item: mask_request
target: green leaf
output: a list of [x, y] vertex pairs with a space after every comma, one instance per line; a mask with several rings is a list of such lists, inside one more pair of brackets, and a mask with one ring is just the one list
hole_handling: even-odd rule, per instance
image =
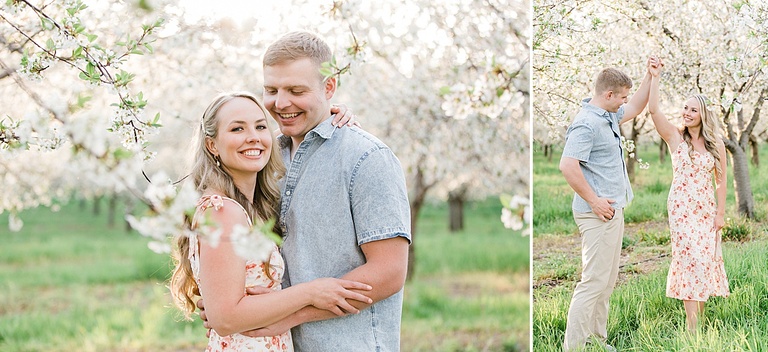
[[54, 41], [50, 38], [46, 41], [46, 48], [50, 51], [55, 50], [55, 45]]
[[509, 206], [511, 203], [513, 197], [509, 194], [503, 193], [500, 196], [500, 200], [503, 207], [509, 207]]
[[154, 50], [150, 43], [145, 43], [144, 46], [147, 51], [151, 54], [155, 53], [154, 52]]
[[54, 28], [55, 28], [55, 26], [53, 22], [48, 19], [44, 17], [41, 17], [41, 26], [46, 30], [50, 30]]
[[324, 67], [320, 69], [321, 76], [322, 75], [327, 78], [333, 76], [333, 72], [330, 68], [326, 68]]
[[439, 95], [443, 96], [449, 94], [451, 91], [451, 87], [447, 86], [444, 86], [439, 89]]
[[87, 102], [91, 100], [93, 98], [90, 96], [84, 95], [80, 95], [79, 97], [78, 95], [77, 105], [78, 107], [83, 108]]
[[91, 43], [95, 41], [98, 37], [97, 35], [93, 34], [86, 34], [86, 36]]
[[120, 148], [115, 149], [112, 153], [115, 159], [120, 160], [127, 159], [133, 156], [133, 152], [124, 148]]

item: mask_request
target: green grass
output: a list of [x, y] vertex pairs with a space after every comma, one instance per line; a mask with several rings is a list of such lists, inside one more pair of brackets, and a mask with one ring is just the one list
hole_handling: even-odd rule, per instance
[[[714, 297], [708, 301], [704, 320], [698, 337], [687, 332], [683, 307], [681, 301], [665, 297], [666, 270], [659, 270], [648, 275], [632, 277], [631, 281], [617, 287], [611, 298], [611, 312], [609, 316], [608, 343], [623, 351], [768, 351], [768, 283], [765, 279], [768, 275], [768, 241], [762, 240], [749, 245], [729, 243], [724, 244], [724, 257], [730, 284], [731, 296], [727, 298]], [[566, 321], [567, 311], [573, 288], [573, 281], [552, 290], [534, 291], [533, 325], [534, 351], [561, 351]]]
[[[147, 248], [148, 240], [135, 233], [126, 233], [121, 227], [110, 229], [104, 216], [93, 216], [91, 211], [70, 203], [57, 212], [42, 208], [28, 210], [20, 215], [25, 224], [20, 233], [8, 232], [8, 214], [0, 214], [0, 315], [0, 351], [201, 351], [207, 342], [201, 322], [181, 322], [179, 313], [172, 306], [165, 284], [170, 268], [168, 256], [154, 253]], [[490, 199], [484, 202], [468, 203], [465, 231], [454, 233], [447, 231], [447, 207], [438, 204], [425, 206], [415, 240], [417, 259], [416, 277], [406, 285], [402, 329], [402, 342], [404, 351], [471, 351], [484, 349], [509, 351], [528, 350], [529, 337], [528, 238], [503, 228], [500, 222], [498, 200]]]
[[[768, 242], [765, 235], [765, 207], [761, 206], [768, 197], [768, 178], [759, 176], [768, 173], [768, 164], [750, 168], [752, 190], [756, 206], [757, 221], [747, 221], [738, 217], [733, 191], [732, 170], [730, 166], [726, 209], [727, 227], [724, 248], [724, 260], [730, 283], [731, 296], [727, 298], [713, 298], [709, 300], [701, 330], [695, 335], [687, 332], [683, 307], [680, 301], [665, 297], [666, 276], [669, 263], [669, 234], [667, 226], [666, 198], [672, 178], [671, 161], [659, 162], [656, 145], [642, 145], [638, 153], [643, 160], [650, 162], [649, 170], [637, 169], [633, 189], [636, 197], [625, 212], [626, 223], [632, 228], [632, 234], [624, 233], [623, 254], [629, 264], [623, 267], [620, 275], [622, 279], [612, 295], [608, 327], [608, 342], [622, 351], [768, 351], [768, 269]], [[568, 307], [575, 284], [580, 274], [580, 258], [575, 247], [580, 245], [570, 208], [573, 193], [565, 182], [557, 167], [561, 150], [556, 150], [554, 160], [548, 161], [539, 151], [534, 151], [534, 241], [539, 240], [553, 248], [534, 247], [536, 258], [533, 265], [534, 283], [551, 283], [534, 289], [533, 325], [534, 351], [561, 351]], [[641, 269], [642, 259], [650, 258], [655, 265]], [[761, 155], [768, 151], [764, 145]]]
[[[562, 149], [555, 148], [554, 156], [550, 162], [542, 153], [534, 148], [533, 159], [534, 163], [533, 176], [534, 237], [544, 234], [569, 234], [577, 232], [572, 216], [570, 205], [573, 198], [573, 192], [567, 184], [559, 171], [558, 164]], [[632, 184], [635, 198], [625, 211], [625, 222], [630, 223], [639, 223], [647, 221], [667, 220], [666, 201], [672, 179], [671, 157], [667, 156], [664, 162], [659, 162], [657, 144], [638, 146], [637, 155], [650, 164], [649, 170], [636, 169], [636, 177]], [[768, 178], [759, 176], [768, 173], [768, 160], [763, 160], [759, 167], [750, 166], [751, 183], [755, 205], [756, 218], [759, 222], [765, 219], [768, 209], [762, 205], [768, 201]], [[734, 218], [738, 217], [732, 180], [733, 176], [732, 166], [729, 164], [726, 203], [726, 216]], [[763, 145], [760, 152], [764, 159], [768, 152], [768, 146]]]

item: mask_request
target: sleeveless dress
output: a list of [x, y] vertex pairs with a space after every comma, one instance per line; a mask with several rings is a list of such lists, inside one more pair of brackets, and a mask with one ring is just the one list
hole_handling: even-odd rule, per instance
[[694, 150], [692, 160], [688, 152], [690, 147], [682, 140], [677, 149], [671, 156], [673, 167], [673, 179], [667, 204], [672, 250], [672, 258], [667, 279], [666, 293], [668, 297], [684, 300], [705, 301], [711, 296], [722, 296], [726, 298], [729, 294], [728, 283], [724, 267], [719, 237], [715, 230], [716, 203], [713, 181], [714, 158], [710, 152], [700, 153]]
[[[211, 329], [208, 346], [205, 352], [220, 352], [224, 351], [239, 352], [293, 352], [293, 346], [290, 331], [277, 336], [253, 338], [238, 333], [227, 336], [219, 336], [215, 331]], [[245, 287], [258, 286], [267, 287], [277, 291], [281, 289], [280, 281], [282, 281], [285, 264], [276, 244], [270, 258], [271, 275], [274, 281], [267, 276], [264, 270], [265, 266], [262, 262], [247, 260], [245, 270], [246, 270]], [[239, 207], [245, 212], [241, 205], [235, 200], [217, 195], [205, 196], [199, 199], [193, 223], [193, 228], [197, 227], [197, 219], [207, 208], [222, 209], [225, 201], [229, 201]], [[200, 268], [199, 255], [199, 244], [197, 235], [194, 231], [190, 236], [190, 244], [189, 257], [194, 277], [199, 287], [200, 284], [199, 273]], [[246, 212], [249, 226], [252, 225], [251, 219]]]

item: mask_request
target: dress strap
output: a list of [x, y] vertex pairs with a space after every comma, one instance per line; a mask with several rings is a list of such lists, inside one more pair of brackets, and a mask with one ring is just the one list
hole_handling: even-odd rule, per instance
[[224, 205], [224, 201], [227, 200], [233, 203], [239, 207], [243, 212], [246, 217], [249, 226], [252, 226], [252, 221], [249, 215], [245, 209], [240, 203], [233, 199], [228, 197], [214, 194], [215, 195], [205, 195], [200, 198], [196, 206], [197, 207], [192, 223], [192, 227], [193, 229], [197, 227], [197, 222], [199, 215], [203, 213], [207, 209], [212, 207], [215, 210], [220, 210]]

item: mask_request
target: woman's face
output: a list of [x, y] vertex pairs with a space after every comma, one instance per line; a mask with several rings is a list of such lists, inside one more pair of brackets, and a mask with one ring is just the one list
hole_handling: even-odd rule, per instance
[[701, 107], [698, 100], [694, 97], [687, 99], [684, 108], [682, 112], [683, 122], [683, 126], [688, 127], [697, 127], [701, 126], [702, 121], [700, 111]]
[[219, 157], [222, 169], [231, 175], [234, 180], [252, 180], [266, 165], [271, 155], [272, 141], [272, 135], [267, 124], [267, 119], [261, 108], [252, 100], [241, 97], [236, 97], [221, 106], [217, 114], [218, 121], [217, 126], [218, 132], [216, 138], [208, 138], [206, 142], [209, 151]]

